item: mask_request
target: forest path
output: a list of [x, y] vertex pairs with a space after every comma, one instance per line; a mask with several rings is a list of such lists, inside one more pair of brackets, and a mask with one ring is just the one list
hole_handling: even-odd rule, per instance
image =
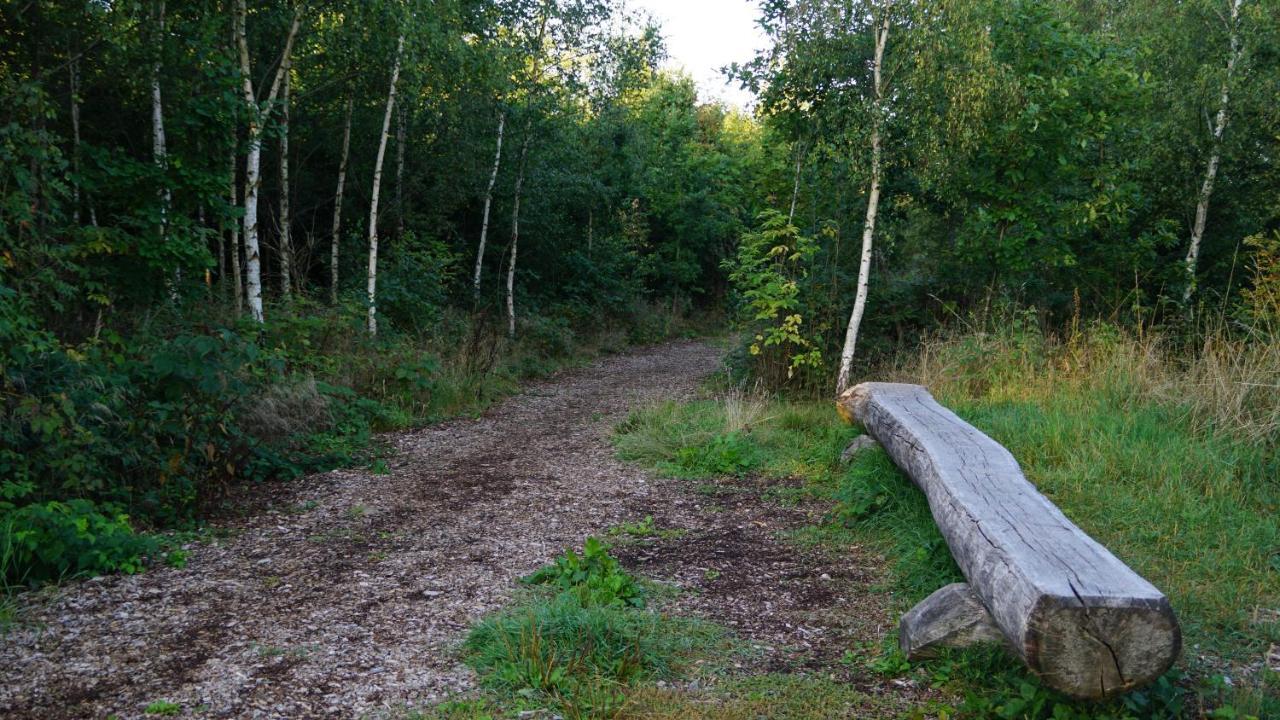
[[880, 637], [890, 619], [876, 595], [858, 591], [878, 575], [875, 559], [808, 552], [778, 538], [778, 532], [810, 523], [821, 508], [779, 504], [730, 485], [698, 493], [692, 483], [659, 479], [615, 459], [608, 432], [631, 408], [660, 399], [688, 397], [719, 364], [721, 351], [704, 343], [685, 341], [644, 348], [562, 374], [496, 406], [479, 419], [456, 420], [392, 436], [388, 474], [346, 468], [279, 485], [271, 507], [225, 528], [225, 538], [193, 546], [185, 568], [156, 568], [142, 575], [77, 581], [26, 596], [21, 625], [0, 640], [0, 717], [143, 717], [148, 704], [164, 700], [182, 706], [181, 717], [379, 717], [474, 688], [474, 678], [455, 652], [470, 623], [509, 600], [519, 578], [586, 537], [652, 514], [661, 528], [681, 528], [681, 534], [617, 548], [630, 569], [693, 589], [677, 598], [676, 606], [729, 626], [758, 648], [747, 671], [829, 666], [851, 644]]

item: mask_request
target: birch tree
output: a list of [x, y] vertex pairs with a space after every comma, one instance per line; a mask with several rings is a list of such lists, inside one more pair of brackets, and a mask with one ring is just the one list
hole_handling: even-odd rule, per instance
[[378, 246], [378, 236], [377, 227], [382, 169], [390, 128], [392, 113], [394, 108], [406, 35], [402, 32], [398, 39], [390, 85], [374, 167], [368, 233], [368, 265], [367, 269], [368, 331], [372, 336], [377, 334], [376, 299]]
[[252, 318], [259, 322], [264, 321], [258, 219], [258, 200], [261, 178], [261, 156], [262, 134], [280, 90], [296, 36], [300, 28], [303, 9], [301, 4], [295, 6], [292, 19], [279, 64], [265, 101], [260, 105], [253, 86], [252, 71], [246, 28], [247, 13], [245, 0], [236, 0], [236, 32], [239, 51], [241, 86], [248, 121], [248, 147], [245, 175], [243, 234], [246, 257], [247, 301]]
[[334, 210], [332, 228], [330, 262], [330, 301], [336, 305], [338, 296], [341, 224], [344, 190], [349, 156], [353, 107], [353, 97], [349, 93], [346, 104], [342, 143], [334, 203]]
[[872, 85], [873, 99], [870, 140], [871, 150], [868, 199], [862, 236], [862, 247], [855, 299], [847, 329], [841, 356], [836, 386], [837, 395], [849, 387], [852, 362], [855, 352], [858, 334], [866, 303], [871, 263], [874, 232], [877, 218], [881, 186], [882, 125], [884, 116], [884, 105], [883, 68], [885, 48], [890, 27], [888, 11], [884, 8], [878, 23], [872, 26], [875, 33], [875, 46], [872, 64]]
[[517, 262], [519, 234], [520, 208], [521, 195], [525, 176], [527, 153], [531, 136], [531, 123], [526, 128], [525, 136], [522, 142], [514, 191], [512, 214], [512, 231], [506, 281], [506, 306], [508, 325], [508, 338], [515, 338], [515, 331], [514, 281]]
[[482, 223], [474, 269], [473, 280], [473, 301], [478, 303], [480, 295], [483, 260], [485, 250], [490, 217], [490, 213], [494, 187], [497, 179], [501, 158], [506, 116], [505, 108], [499, 116], [496, 138], [496, 148], [493, 162], [483, 202]]
[[161, 186], [159, 191], [160, 211], [160, 223], [159, 230], [162, 248], [167, 235], [169, 210], [171, 199], [171, 191], [165, 176], [168, 164], [161, 88], [162, 52], [166, 30], [165, 11], [165, 0], [158, 0], [155, 7], [156, 38], [153, 49], [154, 56], [151, 77], [151, 93], [153, 160], [161, 178]]
[[1228, 0], [1228, 15], [1223, 19], [1227, 27], [1230, 50], [1220, 90], [1216, 115], [1210, 130], [1211, 136], [1209, 156], [1198, 195], [1194, 220], [1187, 253], [1184, 260], [1186, 279], [1183, 302], [1189, 303], [1196, 287], [1196, 274], [1201, 245], [1214, 184], [1220, 163], [1223, 137], [1229, 119], [1231, 85], [1237, 64], [1244, 52], [1240, 36], [1240, 11], [1242, 0]]

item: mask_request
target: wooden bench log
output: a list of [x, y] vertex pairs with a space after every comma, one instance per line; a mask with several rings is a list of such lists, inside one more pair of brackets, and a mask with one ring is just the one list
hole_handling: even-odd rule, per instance
[[[1012, 648], [1046, 684], [1074, 697], [1094, 699], [1111, 696], [1152, 682], [1168, 669], [1180, 652], [1181, 631], [1166, 596], [1072, 523], [1027, 481], [1014, 457], [1002, 446], [936, 402], [923, 386], [866, 382], [843, 393], [837, 401], [842, 417], [860, 422], [926, 496], [933, 516], [970, 586]], [[924, 617], [938, 613], [935, 607], [915, 614]]]

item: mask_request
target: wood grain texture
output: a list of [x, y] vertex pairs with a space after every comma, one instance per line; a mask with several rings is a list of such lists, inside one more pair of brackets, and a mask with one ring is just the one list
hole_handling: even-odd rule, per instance
[[1144, 685], [1162, 675], [1177, 657], [1182, 643], [1179, 626], [1166, 596], [1076, 526], [1027, 481], [1014, 457], [1003, 447], [935, 401], [924, 387], [909, 384], [865, 383], [849, 389], [837, 400], [841, 414], [859, 421], [926, 496], [934, 518], [964, 575], [1016, 652], [1050, 686], [1077, 698], [1102, 698]]
[[1005, 637], [978, 596], [967, 583], [953, 583], [940, 588], [903, 615], [899, 624], [899, 647], [909, 660], [931, 657], [942, 647], [964, 647], [979, 643], [1006, 642]]

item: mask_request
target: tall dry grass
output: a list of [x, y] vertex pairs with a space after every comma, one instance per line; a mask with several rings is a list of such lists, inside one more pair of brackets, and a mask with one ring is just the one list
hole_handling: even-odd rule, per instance
[[1106, 394], [1125, 402], [1155, 402], [1175, 409], [1197, 434], [1204, 433], [1280, 448], [1280, 333], [1230, 326], [1222, 316], [1200, 324], [1195, 343], [1180, 342], [1167, 332], [1141, 327], [1128, 329], [1106, 322], [1078, 323], [1063, 335], [1043, 331], [1028, 314], [960, 323], [923, 340], [918, 353], [900, 359], [883, 374], [898, 380], [923, 384], [941, 397], [1028, 400], [1060, 393], [1065, 389]]

